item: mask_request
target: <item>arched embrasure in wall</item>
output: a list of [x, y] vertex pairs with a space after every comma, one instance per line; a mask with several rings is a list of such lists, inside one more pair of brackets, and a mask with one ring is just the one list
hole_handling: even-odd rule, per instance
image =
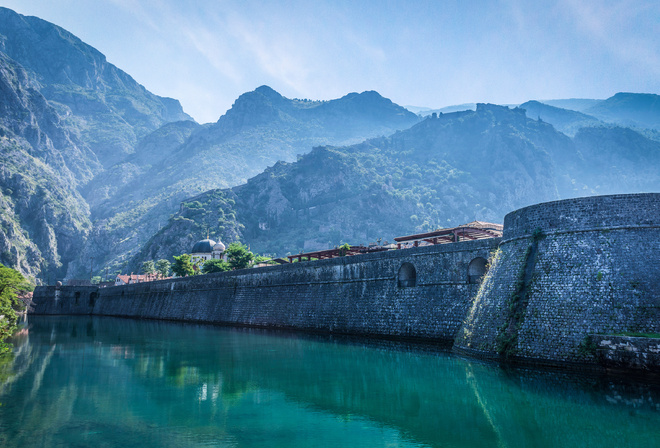
[[397, 283], [398, 287], [402, 288], [407, 287], [412, 287], [416, 286], [417, 279], [417, 275], [416, 270], [413, 264], [408, 262], [404, 262], [399, 269], [397, 277], [398, 281]]
[[660, 333], [660, 206], [660, 193], [604, 196], [564, 200], [535, 205], [512, 212], [505, 217], [503, 238], [498, 251], [492, 258], [490, 268], [455, 340], [455, 351], [481, 356], [592, 363], [596, 361], [594, 348], [589, 341], [589, 334], [613, 334], [627, 332]]
[[477, 257], [472, 260], [468, 266], [468, 273], [467, 282], [473, 284], [480, 283], [483, 277], [487, 273], [488, 267], [488, 262], [485, 258], [481, 257]]

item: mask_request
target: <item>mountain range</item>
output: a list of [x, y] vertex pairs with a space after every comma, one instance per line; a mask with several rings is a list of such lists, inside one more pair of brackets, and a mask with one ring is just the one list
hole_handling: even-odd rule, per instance
[[0, 262], [41, 281], [137, 270], [143, 260], [166, 258], [188, 251], [194, 242], [208, 235], [226, 242], [241, 240], [255, 251], [275, 255], [327, 248], [346, 242], [357, 244], [476, 220], [501, 221], [505, 213], [519, 207], [547, 200], [595, 194], [659, 190], [660, 103], [656, 94], [619, 93], [608, 99], [530, 101], [516, 107], [478, 104], [414, 113], [371, 91], [348, 94], [332, 101], [312, 101], [286, 98], [266, 85], [244, 94], [214, 123], [198, 124], [182, 110], [179, 101], [154, 95], [88, 45], [56, 25], [0, 7]]
[[248, 241], [254, 251], [278, 256], [328, 248], [347, 242], [353, 244], [392, 241], [393, 237], [463, 224], [474, 220], [500, 222], [509, 211], [535, 203], [569, 197], [639, 191], [656, 191], [660, 185], [660, 144], [629, 128], [605, 126], [581, 128], [572, 139], [545, 121], [528, 118], [524, 109], [478, 103], [476, 110], [432, 116], [404, 131], [345, 147], [319, 146], [293, 163], [280, 162], [239, 186], [209, 191], [183, 202], [179, 211], [147, 244], [134, 258], [130, 266], [137, 267], [142, 260], [165, 258], [172, 254], [186, 252], [200, 235], [209, 234], [215, 239]]

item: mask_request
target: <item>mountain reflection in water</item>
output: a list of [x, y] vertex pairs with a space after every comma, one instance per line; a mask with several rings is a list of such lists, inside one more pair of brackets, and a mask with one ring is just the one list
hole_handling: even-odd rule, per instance
[[64, 446], [141, 447], [228, 446], [325, 446], [378, 447], [382, 446], [503, 447], [651, 447], [660, 444], [660, 392], [659, 387], [564, 373], [500, 369], [497, 365], [470, 361], [440, 351], [413, 349], [401, 344], [374, 343], [344, 339], [154, 321], [143, 321], [93, 317], [30, 317], [29, 334], [17, 338], [14, 357], [0, 360], [0, 447]]

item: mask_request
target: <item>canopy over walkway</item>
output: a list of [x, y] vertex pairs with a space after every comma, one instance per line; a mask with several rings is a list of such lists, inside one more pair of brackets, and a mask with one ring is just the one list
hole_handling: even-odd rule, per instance
[[474, 240], [490, 238], [501, 237], [503, 232], [503, 225], [478, 221], [473, 222], [452, 228], [441, 229], [429, 232], [393, 238], [397, 243], [397, 248], [401, 249], [411, 247], [416, 247], [426, 245], [444, 244], [458, 242], [468, 240]]

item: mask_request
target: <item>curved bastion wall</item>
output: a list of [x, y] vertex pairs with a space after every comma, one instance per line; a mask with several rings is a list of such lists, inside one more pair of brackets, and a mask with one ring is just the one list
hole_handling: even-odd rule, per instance
[[512, 212], [505, 217], [503, 237], [499, 248], [491, 257], [489, 270], [470, 308], [454, 343], [454, 350], [461, 353], [486, 357], [502, 357], [519, 360], [594, 363], [599, 361], [595, 335], [625, 333], [660, 333], [660, 193], [579, 198], [538, 204]]

